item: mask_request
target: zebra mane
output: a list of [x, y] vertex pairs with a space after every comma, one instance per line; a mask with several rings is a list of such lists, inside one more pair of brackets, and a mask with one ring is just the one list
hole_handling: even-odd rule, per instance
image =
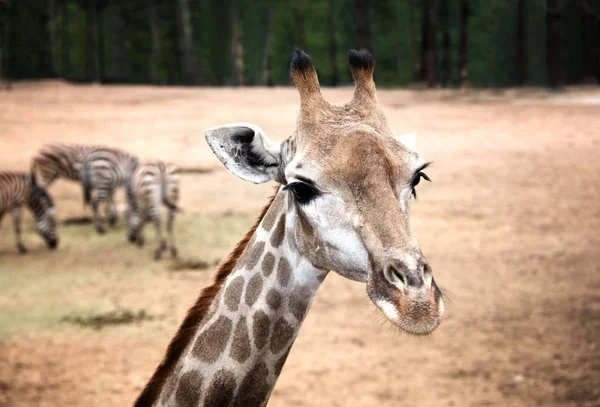
[[218, 268], [215, 274], [211, 285], [204, 288], [196, 302], [188, 311], [177, 333], [171, 341], [164, 357], [140, 395], [135, 402], [134, 407], [148, 407], [153, 405], [159, 396], [163, 385], [171, 372], [196, 333], [214, 300], [217, 296], [226, 279], [232, 272], [239, 258], [246, 248], [249, 242], [276, 196], [279, 188], [277, 187], [274, 194], [269, 199], [255, 223], [238, 243], [226, 259]]

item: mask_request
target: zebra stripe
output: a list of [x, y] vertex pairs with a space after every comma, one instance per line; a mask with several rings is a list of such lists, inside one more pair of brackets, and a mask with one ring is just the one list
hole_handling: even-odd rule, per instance
[[[107, 202], [107, 208], [113, 208], [113, 195], [116, 188], [123, 186], [128, 190], [131, 184], [130, 180], [139, 163], [137, 157], [125, 152], [118, 150], [113, 150], [103, 149], [90, 152], [85, 156], [82, 165], [82, 184], [84, 192], [84, 200], [86, 204], [91, 204], [94, 215], [94, 222], [96, 230], [100, 233], [104, 233], [103, 223], [98, 214], [99, 205], [103, 202]], [[107, 210], [107, 214], [110, 218], [111, 214]]]
[[163, 238], [161, 224], [161, 208], [164, 204], [168, 210], [167, 230], [170, 250], [173, 257], [178, 255], [173, 232], [175, 214], [179, 209], [177, 205], [179, 198], [179, 185], [178, 168], [172, 164], [167, 164], [161, 161], [141, 165], [136, 171], [133, 176], [130, 189], [131, 195], [128, 196], [129, 203], [128, 230], [129, 240], [140, 245], [144, 244], [143, 229], [147, 220], [154, 222], [157, 233], [159, 245], [154, 254], [155, 259], [159, 259], [167, 247], [167, 243]]
[[58, 178], [64, 178], [70, 180], [77, 181], [81, 181], [81, 167], [84, 159], [87, 154], [93, 151], [103, 149], [111, 149], [103, 146], [55, 143], [43, 146], [32, 160], [31, 169], [33, 174], [37, 175], [39, 185], [46, 187], [52, 184]]
[[26, 249], [22, 241], [21, 234], [21, 227], [22, 207], [26, 205], [32, 213], [36, 221], [36, 230], [42, 236], [46, 243], [50, 248], [55, 248], [58, 243], [58, 238], [54, 218], [55, 207], [52, 200], [44, 188], [38, 185], [35, 178], [25, 173], [15, 172], [0, 172], [0, 221], [4, 214], [11, 211], [13, 219], [13, 225], [15, 232], [17, 249], [22, 253], [26, 253]]
[[[88, 145], [74, 144], [54, 143], [43, 146], [32, 160], [31, 165], [31, 173], [37, 177], [39, 185], [43, 187], [48, 188], [56, 179], [61, 178], [80, 182], [82, 177], [81, 173], [84, 160], [86, 156], [95, 151], [109, 151], [116, 152], [121, 151], [114, 148], [98, 145]], [[117, 220], [117, 213], [113, 205], [109, 204], [106, 208], [106, 214], [110, 224], [115, 224]]]

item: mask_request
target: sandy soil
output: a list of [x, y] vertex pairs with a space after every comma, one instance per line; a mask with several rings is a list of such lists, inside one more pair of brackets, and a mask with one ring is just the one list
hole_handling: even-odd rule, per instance
[[[367, 298], [364, 285], [330, 274], [320, 291], [274, 391], [270, 406], [600, 406], [600, 250], [600, 185], [600, 91], [580, 89], [552, 96], [541, 91], [467, 92], [381, 90], [379, 96], [395, 133], [417, 132], [419, 153], [436, 163], [428, 172], [435, 183], [421, 186], [412, 217], [414, 231], [450, 301], [444, 323], [428, 338], [414, 338], [400, 333], [384, 321]], [[0, 407], [129, 405], [148, 379], [187, 308], [210, 278], [215, 262], [224, 256], [252, 222], [272, 187], [246, 184], [221, 169], [204, 142], [202, 132], [206, 126], [246, 120], [260, 125], [272, 138], [281, 139], [292, 133], [299, 100], [294, 89], [207, 89], [106, 86], [80, 86], [51, 82], [14, 85], [12, 92], [0, 92], [0, 169], [28, 169], [30, 157], [42, 143], [57, 140], [115, 145], [139, 154], [143, 159], [162, 158], [192, 169], [211, 169], [211, 173], [183, 175], [183, 212], [177, 229], [183, 264], [151, 261], [151, 247], [139, 250], [126, 244], [122, 225], [105, 236], [96, 236], [88, 224], [61, 227], [62, 246], [55, 252], [47, 251], [28, 223], [25, 239], [31, 251], [26, 257], [16, 254], [9, 219], [0, 230]], [[51, 188], [62, 219], [85, 215], [78, 186], [59, 182]], [[324, 89], [327, 99], [340, 102], [350, 97], [351, 89]], [[107, 320], [114, 315], [124, 323], [98, 328], [73, 321]]]

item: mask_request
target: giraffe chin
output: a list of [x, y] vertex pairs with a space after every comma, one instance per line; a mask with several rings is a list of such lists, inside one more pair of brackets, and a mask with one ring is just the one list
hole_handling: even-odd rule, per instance
[[388, 320], [405, 332], [416, 335], [425, 335], [429, 334], [437, 328], [441, 322], [444, 312], [444, 305], [441, 292], [433, 280], [431, 286], [421, 290], [408, 290], [396, 289], [391, 292], [382, 292], [379, 290], [371, 290], [367, 283], [367, 292], [369, 296], [379, 309], [384, 313]]

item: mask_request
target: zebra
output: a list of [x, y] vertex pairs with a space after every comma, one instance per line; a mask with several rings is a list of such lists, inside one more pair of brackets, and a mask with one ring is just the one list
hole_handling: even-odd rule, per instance
[[27, 205], [34, 216], [36, 223], [36, 229], [45, 241], [48, 247], [53, 249], [57, 247], [59, 242], [54, 219], [55, 208], [52, 200], [44, 188], [37, 183], [35, 175], [30, 175], [23, 172], [0, 172], [0, 223], [3, 215], [9, 211], [12, 212], [13, 224], [16, 240], [16, 246], [19, 252], [23, 254], [28, 251], [22, 241], [21, 233], [22, 206]]
[[129, 203], [128, 224], [128, 237], [130, 242], [135, 242], [141, 247], [144, 243], [143, 229], [146, 221], [152, 221], [155, 226], [159, 243], [154, 253], [154, 258], [158, 260], [167, 247], [167, 243], [163, 238], [161, 227], [161, 205], [165, 205], [168, 210], [167, 230], [171, 253], [172, 257], [176, 257], [178, 253], [175, 243], [173, 229], [176, 212], [180, 211], [177, 202], [179, 198], [179, 185], [178, 168], [173, 164], [158, 161], [150, 163], [146, 163], [138, 167], [131, 180], [131, 186], [128, 190], [131, 194], [128, 198]]
[[[31, 172], [36, 175], [38, 179], [38, 183], [41, 187], [48, 188], [56, 179], [61, 178], [73, 181], [81, 182], [81, 170], [85, 157], [92, 152], [102, 150], [119, 151], [113, 148], [97, 145], [68, 144], [60, 143], [51, 143], [43, 146], [33, 158], [31, 164]], [[113, 226], [117, 223], [117, 213], [111, 201], [106, 207], [106, 215], [108, 223]]]
[[82, 164], [82, 184], [84, 195], [84, 204], [91, 204], [96, 232], [101, 234], [105, 232], [103, 222], [98, 213], [100, 204], [106, 200], [109, 209], [113, 204], [113, 197], [114, 191], [117, 187], [124, 186], [126, 189], [127, 196], [131, 195], [129, 189], [131, 185], [130, 180], [134, 172], [140, 164], [138, 158], [131, 154], [119, 150], [111, 149], [100, 149], [89, 152], [85, 157]]

